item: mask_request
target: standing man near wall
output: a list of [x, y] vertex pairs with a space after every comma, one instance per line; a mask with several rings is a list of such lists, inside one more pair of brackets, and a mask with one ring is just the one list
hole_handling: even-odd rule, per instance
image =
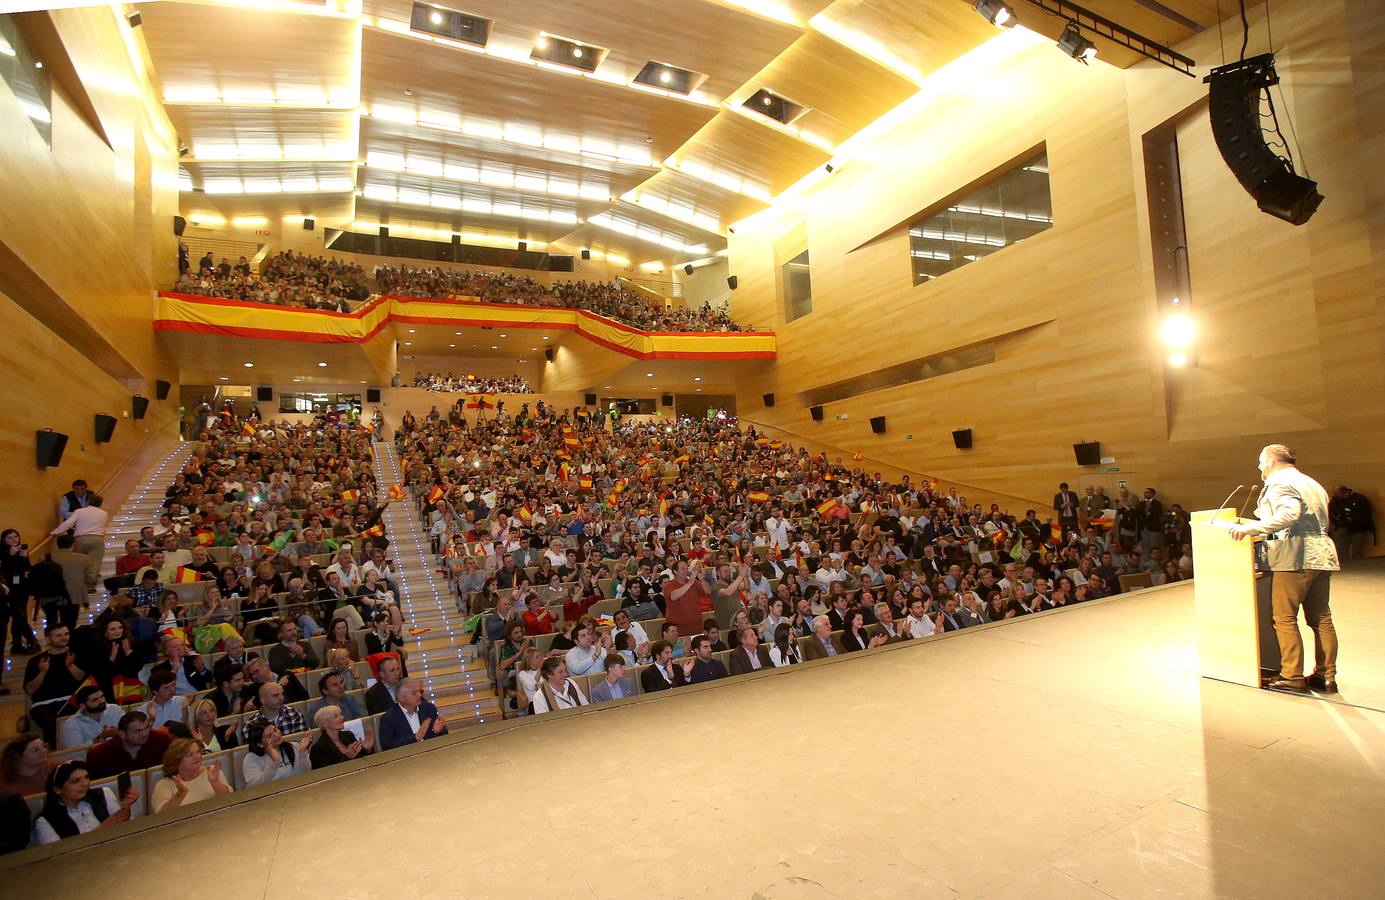
[[[1336, 660], [1338, 645], [1330, 609], [1330, 576], [1340, 568], [1336, 548], [1328, 533], [1328, 495], [1320, 484], [1297, 469], [1294, 452], [1283, 444], [1270, 444], [1261, 450], [1258, 463], [1264, 485], [1255, 512], [1255, 520], [1230, 526], [1230, 535], [1238, 541], [1250, 535], [1266, 535], [1267, 562], [1272, 572], [1272, 608], [1273, 622], [1281, 653], [1281, 673], [1264, 684], [1265, 688], [1306, 694], [1309, 687], [1324, 693], [1337, 693]], [[1303, 674], [1303, 649], [1297, 621], [1300, 606], [1315, 637], [1315, 669], [1305, 682]]]
[[1329, 514], [1332, 526], [1331, 533], [1338, 552], [1340, 562], [1365, 556], [1368, 538], [1373, 540], [1376, 532], [1371, 503], [1368, 498], [1345, 485], [1338, 485], [1329, 504]]
[[[109, 516], [101, 507], [102, 498], [96, 495], [88, 495], [88, 504], [74, 509], [51, 534], [56, 535], [69, 531], [74, 539], [73, 551], [87, 556], [90, 560], [87, 571], [86, 586], [89, 592], [96, 585], [104, 556], [104, 542]], [[71, 599], [73, 603], [85, 603], [85, 596]]]

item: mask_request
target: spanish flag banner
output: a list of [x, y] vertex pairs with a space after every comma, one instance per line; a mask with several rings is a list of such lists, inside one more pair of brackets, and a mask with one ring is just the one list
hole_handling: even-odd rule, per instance
[[375, 525], [357, 534], [357, 537], [364, 539], [375, 538], [384, 536], [384, 529], [382, 523], [376, 523]]
[[566, 461], [560, 464], [558, 474], [559, 480], [566, 482], [570, 480], [571, 472], [569, 464]]
[[579, 488], [584, 491], [592, 491], [593, 483], [592, 477], [584, 475], [579, 478]]
[[711, 514], [708, 513], [704, 515], [704, 523], [709, 526], [711, 526], [714, 524], [714, 520]]
[[837, 499], [831, 498], [817, 506], [817, 510], [820, 515], [826, 516], [832, 513], [839, 505]]
[[340, 492], [340, 499], [345, 502], [353, 502], [359, 499], [359, 491], [351, 489]]
[[435, 485], [427, 498], [429, 503], [436, 503], [444, 497], [445, 493], [441, 485]]
[[564, 438], [564, 444], [568, 447], [576, 448], [580, 446], [580, 440], [575, 436], [570, 434]]
[[684, 464], [690, 462], [690, 454], [684, 453], [674, 458], [673, 462], [677, 464]]
[[253, 423], [249, 421], [243, 423], [241, 430], [244, 435], [251, 437], [256, 436], [257, 431]]
[[853, 460], [857, 462], [862, 461], [863, 457], [862, 451], [857, 450], [853, 455]]
[[207, 530], [198, 530], [195, 534], [195, 538], [200, 546], [211, 546], [214, 542], [214, 536], [212, 532]]
[[526, 524], [532, 523], [533, 513], [528, 504], [526, 503], [518, 508], [516, 512], [520, 519]]
[[774, 450], [778, 450], [784, 448], [784, 442], [780, 440], [772, 440], [769, 444], [770, 448]]
[[1056, 542], [1061, 542], [1063, 538], [1063, 528], [1061, 524], [1057, 523], [1050, 523], [1050, 529], [1051, 539]]
[[750, 502], [757, 503], [766, 503], [770, 498], [769, 493], [764, 491], [752, 491], [747, 494], [747, 498]]
[[660, 497], [658, 509], [660, 517], [668, 515], [669, 503], [667, 497]]
[[181, 566], [176, 569], [173, 581], [179, 584], [195, 583], [204, 579], [203, 574], [191, 568]]
[[405, 497], [405, 492], [402, 485], [397, 484], [389, 488], [387, 495], [390, 500], [401, 500]]
[[495, 408], [495, 403], [484, 396], [476, 396], [466, 404], [466, 408], [470, 409], [485, 410]]

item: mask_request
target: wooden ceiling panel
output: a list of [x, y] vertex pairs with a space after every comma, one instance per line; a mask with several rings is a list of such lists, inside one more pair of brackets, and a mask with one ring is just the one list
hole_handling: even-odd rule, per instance
[[393, 229], [413, 229], [418, 231], [400, 230], [396, 236], [448, 241], [454, 232], [485, 236], [501, 241], [517, 243], [523, 241], [550, 243], [567, 236], [577, 225], [531, 220], [516, 217], [472, 214], [465, 211], [453, 211], [372, 200], [368, 197], [356, 197], [356, 221], [389, 226]]
[[[416, 194], [420, 202], [426, 194], [449, 201], [453, 198], [459, 200], [465, 209], [468, 204], [514, 205], [535, 213], [545, 211], [557, 213], [574, 218], [586, 218], [611, 208], [610, 202], [561, 197], [536, 192], [494, 187], [483, 184], [462, 183], [410, 173], [397, 173], [376, 169], [366, 168], [361, 170], [360, 183], [367, 196], [373, 196], [374, 190], [381, 187], [399, 192], [399, 203], [406, 205], [421, 205], [410, 201], [409, 193]], [[567, 223], [568, 231], [578, 223], [574, 221]]]
[[[913, 0], [838, 0], [823, 13], [824, 17], [862, 36], [923, 77], [995, 36], [998, 30], [976, 13], [971, 4], [960, 0], [934, 0], [924, 3]], [[874, 49], [863, 43], [862, 52], [868, 52]], [[833, 78], [823, 78], [829, 84]]]
[[250, 217], [262, 217], [269, 221], [266, 227], [277, 221], [285, 222], [287, 227], [300, 227], [302, 218], [315, 218], [322, 225], [339, 227], [353, 220], [355, 212], [355, 197], [351, 191], [308, 194], [266, 194], [216, 195], [188, 192], [179, 195], [179, 214], [184, 216], [190, 224], [217, 226], [221, 224], [208, 217], [218, 217], [228, 222], [233, 218]]
[[354, 158], [357, 116], [355, 110], [340, 110], [270, 107], [225, 107], [217, 105], [166, 104], [166, 109], [180, 139], [189, 146], [193, 157], [226, 158], [231, 155], [247, 156], [276, 150], [292, 157], [305, 158], [314, 153], [339, 158]]
[[607, 144], [619, 155], [659, 159], [673, 152], [717, 113], [715, 108], [576, 76], [366, 28], [363, 40], [362, 67], [362, 100], [378, 118], [377, 106], [388, 109], [391, 115], [407, 114], [460, 121], [464, 129], [471, 121], [529, 133], [536, 139], [547, 139], [554, 133]]
[[[492, 20], [492, 39], [527, 48], [541, 31], [612, 51], [601, 65], [619, 68], [624, 76], [631, 79], [647, 61], [654, 60], [708, 76], [699, 88], [719, 99], [729, 94], [791, 44], [801, 33], [800, 28], [753, 14], [747, 10], [703, 0], [680, 0], [674, 4], [658, 0], [624, 0], [608, 13], [566, 0], [533, 0], [520, 4], [507, 0], [468, 0], [455, 8]], [[406, 23], [410, 21], [411, 0], [366, 0], [364, 14]]]
[[680, 164], [686, 162], [744, 179], [747, 183], [766, 188], [775, 196], [797, 181], [815, 167], [826, 163], [830, 157], [828, 153], [802, 140], [767, 125], [762, 125], [741, 114], [723, 110], [673, 157]]
[[165, 99], [174, 100], [195, 95], [221, 96], [226, 100], [331, 103], [354, 107], [356, 99], [357, 18], [350, 16], [310, 15], [237, 6], [229, 7], [188, 3], [162, 2], [142, 5], [142, 35], [148, 47]]
[[793, 123], [805, 131], [825, 138], [833, 145], [839, 144], [916, 92], [918, 85], [891, 70], [864, 57], [832, 39], [815, 32], [804, 36], [734, 95], [734, 102], [740, 103], [761, 87], [807, 107], [811, 110]]
[[634, 190], [635, 197], [650, 197], [669, 204], [690, 208], [695, 212], [715, 217], [725, 226], [767, 208], [767, 204], [753, 198], [726, 190], [704, 181], [700, 181], [674, 169], [663, 169]]
[[[178, 363], [180, 378], [184, 384], [226, 385], [233, 384], [292, 383], [294, 379], [302, 379], [301, 383], [379, 383], [390, 374], [376, 371], [361, 344], [334, 344], [252, 339], [171, 331], [158, 332], [160, 342]], [[244, 368], [246, 361], [255, 364], [253, 369]], [[319, 367], [318, 362], [328, 362], [327, 367]]]

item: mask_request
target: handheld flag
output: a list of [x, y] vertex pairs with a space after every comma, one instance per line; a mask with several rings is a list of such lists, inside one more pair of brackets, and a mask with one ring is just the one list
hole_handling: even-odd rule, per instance
[[383, 537], [384, 533], [384, 529], [382, 524], [377, 522], [375, 525], [357, 534], [357, 537], [364, 539]]
[[752, 491], [747, 494], [747, 498], [750, 502], [759, 503], [766, 503], [770, 498], [769, 493], [764, 491]]
[[682, 464], [690, 462], [690, 454], [685, 453], [674, 458], [673, 462], [677, 464]]
[[214, 536], [212, 532], [207, 530], [199, 530], [194, 534], [198, 544], [205, 547], [210, 546], [214, 543]]
[[418, 627], [414, 628], [410, 628], [408, 632], [410, 636], [419, 636], [430, 632], [432, 629], [428, 627]]
[[863, 457], [862, 451], [857, 450], [853, 455], [853, 460], [857, 462], [862, 461]]
[[569, 464], [565, 461], [560, 464], [558, 474], [560, 480], [565, 482], [570, 480], [571, 470]]
[[533, 515], [532, 511], [526, 502], [517, 509], [517, 514], [526, 525], [532, 521]]
[[564, 443], [566, 446], [575, 448], [580, 446], [580, 440], [575, 436], [569, 435], [564, 438]]
[[429, 494], [427, 499], [430, 504], [435, 504], [445, 496], [445, 493], [441, 485], [435, 485], [431, 492]]
[[669, 503], [667, 497], [660, 497], [658, 510], [661, 517], [666, 516], [669, 508]]
[[204, 577], [202, 573], [187, 567], [180, 566], [176, 570], [173, 582], [181, 584], [200, 582]]
[[280, 552], [291, 540], [294, 533], [294, 529], [286, 529], [275, 537], [271, 542], [270, 545], [276, 552]]
[[579, 488], [584, 491], [592, 491], [593, 483], [592, 477], [584, 475], [579, 478]]
[[1063, 528], [1061, 524], [1057, 523], [1050, 523], [1050, 532], [1052, 540], [1056, 542], [1061, 542], [1063, 538]]
[[403, 486], [397, 484], [389, 488], [387, 495], [390, 500], [400, 500], [404, 498], [405, 494]]
[[839, 505], [838, 501], [834, 498], [831, 498], [826, 501], [818, 505], [817, 510], [821, 516], [826, 516], [832, 513]]
[[251, 437], [256, 436], [257, 432], [255, 426], [250, 421], [246, 421], [242, 426], [241, 430], [244, 435]]
[[345, 502], [355, 502], [359, 497], [359, 491], [354, 489], [348, 489], [340, 493], [340, 499]]

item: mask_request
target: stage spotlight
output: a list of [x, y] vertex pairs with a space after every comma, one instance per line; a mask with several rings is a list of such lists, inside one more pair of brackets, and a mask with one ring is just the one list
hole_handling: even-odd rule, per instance
[[1097, 56], [1097, 47], [1082, 34], [1075, 22], [1069, 22], [1057, 41], [1057, 46], [1070, 56], [1084, 64]]
[[1005, 3], [1000, 0], [977, 0], [974, 6], [975, 10], [993, 25], [998, 27], [1013, 26], [1017, 21], [1011, 8]]
[[430, 22], [434, 25], [442, 25], [445, 17], [440, 11], [435, 10], [429, 13]]
[[1174, 351], [1168, 358], [1169, 365], [1174, 368], [1183, 368], [1187, 363], [1187, 358], [1186, 354], [1180, 351]]
[[1188, 316], [1180, 314], [1166, 316], [1161, 327], [1161, 331], [1164, 342], [1169, 346], [1175, 348], [1183, 348], [1189, 346], [1192, 342], [1196, 332], [1195, 324]]

